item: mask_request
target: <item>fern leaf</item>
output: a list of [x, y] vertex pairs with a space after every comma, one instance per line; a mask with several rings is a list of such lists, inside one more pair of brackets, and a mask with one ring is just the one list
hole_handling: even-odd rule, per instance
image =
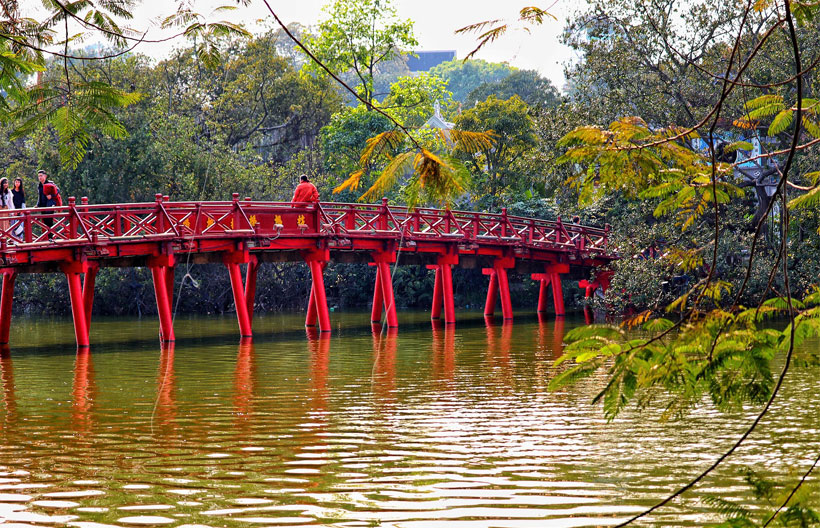
[[774, 136], [784, 131], [792, 124], [793, 116], [791, 109], [787, 109], [778, 113], [770, 125], [768, 131], [768, 136]]

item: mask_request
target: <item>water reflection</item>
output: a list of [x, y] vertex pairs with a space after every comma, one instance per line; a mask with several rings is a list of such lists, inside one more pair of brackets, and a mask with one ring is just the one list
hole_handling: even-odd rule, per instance
[[308, 327], [308, 345], [310, 357], [310, 371], [312, 395], [311, 402], [311, 411], [318, 413], [323, 413], [327, 411], [327, 403], [329, 387], [328, 383], [331, 336], [327, 333], [320, 333], [316, 327]]
[[175, 430], [176, 426], [177, 413], [175, 396], [176, 390], [176, 381], [174, 367], [175, 342], [167, 342], [162, 345], [160, 352], [160, 358], [157, 379], [157, 394], [154, 415], [162, 433], [167, 434]]
[[398, 328], [386, 328], [374, 324], [371, 328], [373, 349], [373, 364], [371, 380], [373, 391], [377, 401], [381, 403], [391, 403], [395, 401], [396, 381], [396, 357], [398, 346]]
[[89, 348], [78, 348], [75, 359], [72, 398], [72, 411], [71, 415], [73, 428], [79, 435], [81, 439], [91, 431], [93, 423], [93, 407], [97, 392], [92, 355]]
[[[446, 325], [442, 320], [432, 320], [432, 370], [434, 378], [441, 381], [450, 382], [454, 380], [456, 362], [455, 357], [455, 329], [454, 325]], [[451, 384], [445, 382], [444, 386], [450, 388]]]
[[510, 387], [513, 381], [514, 373], [514, 363], [511, 357], [511, 348], [514, 325], [509, 319], [499, 323], [492, 317], [485, 317], [485, 327], [487, 343], [486, 352], [487, 364], [497, 387]]
[[238, 349], [234, 374], [234, 394], [233, 398], [235, 422], [235, 426], [244, 434], [248, 434], [252, 420], [254, 392], [256, 371], [254, 342], [250, 339], [241, 339]]
[[9, 349], [10, 348], [7, 345], [0, 347], [0, 383], [2, 383], [2, 391], [4, 411], [4, 429], [13, 426], [16, 421], [17, 411], [17, 406], [15, 392], [13, 365]]
[[[235, 320], [226, 318], [222, 340], [219, 325], [194, 319], [177, 323], [180, 334], [195, 335], [197, 325], [207, 327], [207, 338], [181, 340], [158, 351], [153, 344], [98, 347], [77, 355], [48, 350], [0, 356], [0, 517], [39, 526], [70, 525], [85, 528], [151, 522], [161, 516], [169, 526], [328, 525], [458, 528], [463, 527], [601, 526], [611, 524], [686, 481], [714, 459], [730, 433], [746, 426], [747, 414], [718, 414], [707, 406], [680, 423], [660, 423], [629, 413], [609, 424], [590, 402], [604, 381], [601, 377], [558, 392], [546, 391], [566, 331], [583, 323], [583, 319], [521, 318], [514, 325], [483, 321], [481, 313], [456, 328], [428, 323], [429, 313], [397, 332], [368, 326], [369, 313], [329, 336], [303, 327], [303, 319], [259, 319], [258, 327], [274, 327], [281, 338], [235, 343]], [[817, 445], [816, 414], [813, 393], [817, 371], [794, 371], [768, 425], [711, 478], [709, 485], [737, 503], [747, 500], [736, 469], [751, 463], [773, 472], [802, 463], [800, 456]], [[702, 490], [693, 490], [691, 496], [646, 523], [658, 526], [707, 525], [716, 519], [700, 514]], [[134, 331], [124, 324], [121, 336], [111, 324], [111, 340]], [[32, 335], [39, 335], [37, 324], [31, 323]], [[14, 499], [14, 511], [3, 510]]]

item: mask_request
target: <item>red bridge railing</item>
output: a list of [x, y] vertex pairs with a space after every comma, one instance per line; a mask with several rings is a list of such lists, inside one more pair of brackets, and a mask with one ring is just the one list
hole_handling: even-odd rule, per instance
[[[530, 276], [540, 283], [538, 311], [544, 311], [550, 287], [557, 317], [564, 314], [561, 278], [574, 266], [585, 270], [608, 264], [615, 256], [608, 246], [609, 229], [510, 215], [504, 210], [500, 213], [473, 212], [388, 206], [386, 199], [380, 204], [356, 204], [334, 203], [298, 204], [241, 200], [235, 193], [231, 201], [203, 202], [172, 202], [158, 194], [154, 203], [90, 205], [83, 198], [78, 205], [73, 197], [63, 207], [0, 211], [0, 273], [4, 282], [0, 302], [0, 344], [8, 343], [15, 281], [19, 273], [63, 272], [67, 279], [78, 346], [88, 346], [96, 273], [102, 265], [144, 265], [151, 269], [159, 316], [161, 341], [173, 341], [173, 305], [176, 252], [188, 250], [211, 254], [211, 262], [221, 260], [228, 269], [241, 336], [251, 337], [257, 272], [266, 252], [295, 251], [309, 265], [312, 284], [305, 325], [311, 328], [317, 324], [323, 333], [332, 329], [322, 273], [334, 249], [356, 251], [376, 267], [371, 321], [380, 322], [383, 309], [389, 328], [398, 326], [390, 265], [397, 261], [397, 252], [412, 251], [426, 254], [423, 262], [436, 273], [431, 317], [438, 319], [444, 311], [444, 324], [455, 323], [452, 268], [468, 258], [481, 265], [490, 279], [484, 315], [492, 316], [499, 297], [505, 321], [513, 318], [507, 271], [525, 259], [539, 271]], [[240, 265], [246, 265], [244, 284]]]
[[371, 237], [416, 240], [458, 240], [518, 245], [557, 251], [577, 251], [602, 255], [608, 253], [608, 229], [561, 222], [560, 218], [551, 220], [522, 217], [499, 213], [457, 211], [425, 208], [411, 209], [383, 204], [356, 204], [334, 203], [300, 204], [239, 200], [212, 202], [169, 202], [158, 196], [155, 203], [100, 205], [77, 204], [71, 197], [66, 206], [15, 211], [0, 211], [0, 250], [9, 251], [68, 244], [75, 245], [95, 244], [104, 241], [151, 240], [254, 236], [303, 237]]

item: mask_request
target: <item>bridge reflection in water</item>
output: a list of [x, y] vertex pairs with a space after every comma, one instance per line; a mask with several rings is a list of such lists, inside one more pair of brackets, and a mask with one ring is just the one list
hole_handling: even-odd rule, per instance
[[175, 265], [180, 254], [197, 263], [224, 263], [229, 274], [240, 333], [243, 338], [251, 338], [258, 268], [264, 262], [306, 262], [312, 278], [305, 325], [326, 333], [332, 331], [322, 272], [330, 261], [368, 263], [376, 267], [371, 320], [379, 324], [384, 315], [388, 328], [398, 327], [391, 273], [392, 265], [423, 265], [436, 273], [431, 316], [448, 324], [455, 324], [452, 266], [480, 268], [489, 278], [485, 315], [492, 316], [499, 300], [504, 320], [513, 319], [509, 285], [509, 273], [527, 274], [540, 283], [537, 311], [546, 312], [548, 295], [552, 295], [555, 315], [565, 315], [561, 277], [580, 278], [589, 295], [596, 287], [608, 287], [608, 274], [600, 274], [595, 282], [587, 281], [591, 269], [608, 265], [616, 256], [608, 245], [608, 229], [594, 227], [509, 215], [504, 208], [499, 214], [388, 206], [386, 198], [381, 204], [297, 204], [250, 201], [235, 194], [230, 202], [173, 202], [158, 194], [154, 203], [94, 205], [70, 197], [65, 207], [0, 212], [0, 252], [3, 287], [0, 302], [0, 343], [8, 343], [15, 280], [19, 273], [64, 273], [67, 279], [77, 346], [88, 347], [96, 274], [100, 267], [150, 267], [159, 318], [159, 332], [162, 342], [174, 342], [173, 314]]

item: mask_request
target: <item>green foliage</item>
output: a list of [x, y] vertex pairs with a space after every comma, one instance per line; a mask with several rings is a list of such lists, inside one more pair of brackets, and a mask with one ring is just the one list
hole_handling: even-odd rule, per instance
[[557, 105], [561, 99], [558, 91], [549, 80], [540, 76], [535, 70], [516, 70], [506, 77], [498, 81], [492, 82], [485, 82], [470, 92], [465, 101], [468, 108], [492, 95], [499, 99], [506, 100], [515, 95], [519, 97], [530, 107], [544, 107]]
[[419, 75], [399, 78], [390, 88], [389, 93], [382, 103], [381, 108], [403, 125], [409, 127], [420, 127], [433, 115], [435, 102], [438, 102], [445, 111], [454, 108], [455, 104], [452, 98], [452, 94], [448, 89], [447, 82], [435, 76], [424, 73]]
[[[312, 53], [330, 69], [336, 73], [352, 72], [355, 76], [360, 94], [368, 104], [372, 104], [375, 98], [374, 83], [378, 66], [401, 56], [401, 50], [417, 45], [413, 32], [413, 23], [409, 20], [401, 20], [397, 17], [395, 9], [389, 0], [334, 0], [332, 4], [325, 6], [326, 18], [318, 24], [318, 35], [306, 37], [305, 43]], [[310, 63], [306, 66], [312, 72], [320, 74], [321, 70], [317, 65]]]
[[[664, 409], [662, 419], [679, 418], [707, 397], [720, 409], [736, 408], [744, 404], [762, 404], [769, 398], [774, 382], [770, 366], [775, 352], [788, 346], [791, 331], [761, 328], [756, 325], [756, 308], [750, 308], [733, 315], [720, 309], [705, 313], [701, 319], [685, 323], [673, 333], [670, 321], [661, 320], [643, 324], [645, 329], [657, 332], [657, 336], [650, 338], [613, 326], [593, 326], [569, 333], [564, 339], [568, 344], [557, 364], [571, 361], [576, 364], [554, 378], [550, 387], [557, 389], [582, 377], [590, 376], [602, 368], [607, 374], [608, 384], [594, 397], [593, 402], [603, 402], [605, 417], [613, 420], [633, 399], [640, 408], [659, 400], [663, 401]], [[820, 324], [817, 311], [807, 310], [799, 317], [801, 339], [817, 334]], [[769, 306], [771, 312], [785, 312], [779, 306]]]
[[494, 83], [500, 81], [510, 75], [516, 70], [505, 63], [492, 63], [477, 59], [466, 60], [454, 59], [439, 64], [429, 70], [429, 74], [447, 81], [449, 90], [453, 91], [453, 98], [457, 101], [466, 102], [469, 94], [484, 83]]
[[491, 133], [495, 139], [494, 143], [478, 150], [478, 155], [463, 156], [462, 158], [469, 167], [478, 186], [478, 190], [472, 198], [497, 205], [505, 194], [516, 194], [527, 183], [518, 179], [519, 174], [514, 165], [531, 149], [535, 146], [537, 139], [534, 133], [534, 124], [526, 104], [516, 95], [504, 101], [491, 95], [488, 99], [465, 111], [457, 117], [455, 125], [458, 130]]
[[59, 136], [59, 149], [60, 157], [64, 165], [76, 168], [85, 155], [92, 137], [95, 132], [117, 139], [122, 139], [127, 135], [127, 131], [114, 113], [115, 108], [124, 108], [142, 99], [142, 94], [127, 92], [98, 81], [75, 82], [70, 90], [65, 90], [54, 84], [33, 88], [29, 95], [32, 102], [13, 112], [12, 117], [21, 121], [11, 139], [21, 137], [47, 125], [53, 126]]

